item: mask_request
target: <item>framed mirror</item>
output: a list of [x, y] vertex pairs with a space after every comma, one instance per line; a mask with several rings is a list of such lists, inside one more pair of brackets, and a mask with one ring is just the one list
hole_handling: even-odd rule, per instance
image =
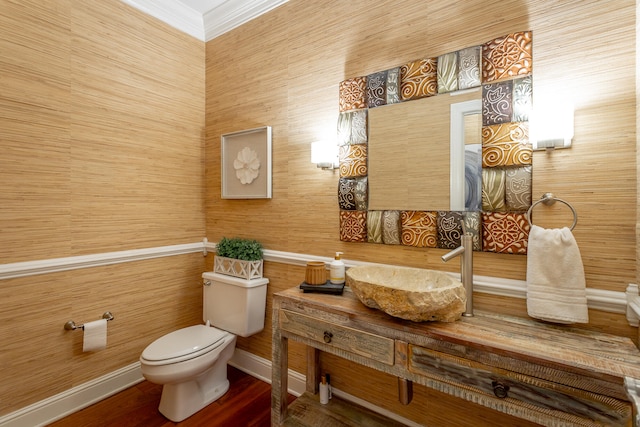
[[[499, 37], [483, 44], [434, 58], [413, 61], [402, 66], [340, 82], [339, 113], [340, 177], [338, 192], [340, 215], [340, 237], [342, 241], [409, 245], [421, 247], [450, 248], [458, 246], [463, 229], [474, 234], [474, 250], [526, 255], [529, 224], [524, 215], [531, 204], [532, 149], [528, 137], [528, 123], [532, 97], [532, 32], [526, 31]], [[457, 102], [449, 102], [447, 107], [432, 112], [422, 107], [435, 99], [439, 103], [446, 98], [457, 98]], [[440, 124], [439, 131], [425, 126], [427, 122]], [[473, 133], [477, 140], [464, 141]], [[462, 98], [475, 93], [475, 99]], [[480, 144], [477, 138], [480, 119]], [[394, 117], [395, 106], [401, 113]], [[434, 134], [436, 142], [426, 137]]]

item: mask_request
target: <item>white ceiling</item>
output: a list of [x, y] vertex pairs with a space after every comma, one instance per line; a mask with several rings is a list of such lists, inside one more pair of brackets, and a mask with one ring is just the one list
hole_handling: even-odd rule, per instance
[[203, 41], [208, 41], [247, 22], [256, 17], [284, 3], [289, 0], [121, 0], [124, 2], [150, 15], [155, 17], [179, 30], [191, 35]]

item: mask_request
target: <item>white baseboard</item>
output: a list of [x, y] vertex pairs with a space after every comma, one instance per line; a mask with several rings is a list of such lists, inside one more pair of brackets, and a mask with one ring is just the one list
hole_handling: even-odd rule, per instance
[[[140, 363], [137, 362], [118, 370], [28, 406], [9, 414], [0, 417], [0, 427], [7, 427], [44, 426], [80, 410], [136, 384], [144, 380], [140, 370]], [[229, 364], [240, 370], [261, 380], [271, 384], [271, 361], [237, 348]], [[289, 369], [289, 392], [295, 396], [299, 396], [305, 391], [306, 385], [305, 376]]]
[[338, 389], [332, 388], [332, 394], [342, 399], [363, 407], [409, 427], [424, 427], [424, 425], [405, 418], [385, 409], [372, 404], [369, 402], [357, 397], [347, 393]]
[[[240, 370], [265, 382], [271, 384], [272, 361], [271, 361], [240, 349], [236, 349], [233, 357], [229, 362], [230, 365]], [[306, 389], [306, 376], [293, 370], [289, 369], [288, 374], [288, 392], [297, 397], [304, 393]]]
[[44, 426], [82, 409], [134, 385], [144, 380], [140, 370], [140, 362], [132, 364], [103, 376], [90, 381], [43, 400], [30, 405], [12, 413], [0, 417], [0, 427], [7, 427]]
[[[271, 361], [242, 350], [236, 349], [235, 353], [229, 364], [242, 371], [271, 384]], [[421, 425], [355, 396], [349, 394], [338, 389], [333, 388], [332, 393], [344, 400], [349, 401], [353, 403], [385, 416], [410, 427], [420, 427]], [[306, 391], [306, 376], [295, 371], [289, 369], [288, 374], [288, 392], [295, 396], [299, 396]]]
[[[37, 427], [44, 426], [89, 406], [136, 384], [144, 380], [140, 370], [140, 363], [136, 362], [118, 370], [28, 406], [9, 414], [0, 417], [0, 427], [22, 427], [29, 426]], [[237, 348], [229, 363], [230, 365], [271, 385], [271, 361]], [[409, 426], [418, 426], [415, 423], [342, 391], [334, 389], [334, 394], [344, 399], [355, 403]], [[306, 376], [290, 369], [288, 375], [288, 392], [295, 396], [300, 396], [306, 390]]]

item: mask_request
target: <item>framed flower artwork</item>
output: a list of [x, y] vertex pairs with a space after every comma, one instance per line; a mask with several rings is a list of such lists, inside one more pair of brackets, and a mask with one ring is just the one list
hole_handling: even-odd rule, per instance
[[270, 125], [258, 128], [225, 134], [221, 136], [221, 198], [226, 199], [254, 199], [265, 198], [270, 199], [272, 195], [272, 130]]

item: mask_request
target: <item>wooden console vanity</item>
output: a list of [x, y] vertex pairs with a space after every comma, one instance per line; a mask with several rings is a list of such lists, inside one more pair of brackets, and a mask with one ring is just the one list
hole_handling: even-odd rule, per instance
[[[319, 405], [317, 395], [319, 379], [319, 351], [323, 351], [398, 377], [399, 397], [403, 403], [410, 403], [414, 382], [514, 416], [548, 426], [632, 426], [635, 415], [624, 384], [625, 378], [640, 379], [640, 352], [629, 339], [565, 326], [557, 326], [526, 319], [483, 313], [451, 323], [416, 323], [392, 317], [381, 311], [365, 307], [347, 287], [342, 295], [307, 293], [295, 288], [275, 294], [273, 305], [273, 332], [272, 425], [327, 425], [326, 413], [332, 405], [341, 412], [349, 403]], [[302, 342], [308, 346], [307, 392], [287, 407], [288, 339]], [[398, 425], [391, 421], [364, 411], [353, 425]], [[363, 424], [363, 418], [368, 416], [372, 419]]]

